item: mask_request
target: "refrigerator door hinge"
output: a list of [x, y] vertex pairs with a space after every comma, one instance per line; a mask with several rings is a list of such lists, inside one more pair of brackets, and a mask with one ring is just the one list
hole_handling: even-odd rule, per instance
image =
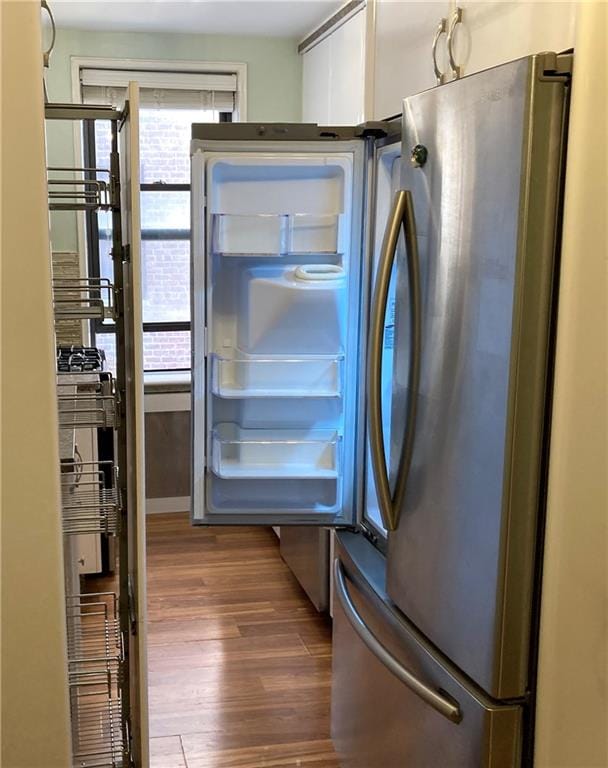
[[355, 127], [355, 136], [362, 138], [373, 138], [378, 139], [386, 137], [390, 132], [390, 124], [386, 121], [368, 121], [363, 123], [362, 123]]
[[572, 76], [573, 64], [573, 54], [569, 52], [561, 54], [557, 54], [553, 52], [541, 53], [542, 59], [539, 76], [539, 81], [554, 81], [569, 82]]
[[128, 601], [129, 623], [130, 631], [131, 635], [137, 635], [137, 615], [134, 584], [132, 576], [129, 574], [128, 581]]

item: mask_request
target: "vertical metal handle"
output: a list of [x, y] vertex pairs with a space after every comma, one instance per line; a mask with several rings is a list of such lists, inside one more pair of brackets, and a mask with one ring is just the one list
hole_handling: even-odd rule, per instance
[[462, 8], [456, 7], [451, 17], [446, 41], [448, 57], [450, 68], [455, 79], [462, 77], [462, 68], [455, 63], [453, 48], [453, 42], [454, 32], [457, 25], [462, 22]]
[[432, 45], [432, 62], [437, 84], [440, 85], [446, 81], [446, 74], [440, 70], [437, 61], [437, 47], [440, 37], [447, 32], [447, 18], [441, 18], [436, 29]]
[[[420, 309], [419, 264], [413, 203], [411, 191], [399, 189], [394, 198], [383, 241], [375, 286], [370, 322], [368, 377], [368, 430], [372, 467], [381, 517], [387, 531], [395, 530], [405, 491], [413, 447], [420, 362]], [[382, 386], [382, 356], [384, 325], [390, 281], [400, 230], [403, 225], [408, 263], [410, 306], [412, 314], [410, 348], [409, 395], [404, 441], [399, 464], [395, 494], [391, 495], [384, 445], [381, 390]]]
[[407, 192], [404, 223], [408, 272], [410, 323], [408, 387], [408, 400], [406, 413], [405, 430], [396, 478], [396, 483], [392, 501], [393, 517], [397, 528], [405, 496], [413, 452], [417, 412], [421, 359], [421, 337], [422, 315], [420, 280], [420, 265], [412, 193]]

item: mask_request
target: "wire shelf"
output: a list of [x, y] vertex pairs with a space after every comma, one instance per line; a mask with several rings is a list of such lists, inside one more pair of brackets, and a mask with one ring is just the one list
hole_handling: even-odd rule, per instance
[[97, 374], [70, 373], [57, 375], [59, 429], [72, 429], [89, 427], [94, 428], [108, 428], [117, 426], [117, 400], [114, 380], [110, 373], [104, 373], [102, 378]]
[[120, 506], [120, 500], [117, 485], [117, 470], [112, 461], [92, 462], [75, 461], [63, 462], [61, 478], [63, 532], [68, 535], [89, 534], [102, 534], [113, 535], [117, 533]]
[[115, 319], [115, 300], [114, 286], [107, 278], [58, 278], [53, 280], [53, 301], [55, 321], [70, 320]]
[[[113, 203], [112, 197], [113, 177], [108, 169], [68, 167], [48, 167], [47, 172], [49, 210], [107, 210], [111, 208]], [[89, 179], [84, 175], [89, 174]]]
[[66, 597], [66, 608], [68, 659], [70, 663], [77, 664], [81, 661], [101, 658], [120, 661], [124, 656], [118, 617], [118, 605], [117, 594], [110, 592], [94, 593], [71, 595]]
[[[85, 647], [78, 646], [77, 651], [85, 653], [85, 657], [69, 660], [68, 665], [69, 677], [73, 754], [73, 768], [127, 768], [129, 762], [125, 747], [128, 743], [119, 686], [122, 681], [122, 652], [112, 657], [115, 642], [119, 641], [114, 629], [114, 620], [108, 618], [108, 623], [104, 623], [104, 632], [95, 643], [89, 634], [89, 629], [85, 630]], [[82, 600], [106, 597], [102, 595], [74, 596], [76, 604], [81, 606], [85, 613], [76, 612], [76, 621], [72, 621], [73, 632], [81, 622], [88, 622], [85, 605]], [[95, 657], [95, 652], [108, 650], [110, 655]], [[70, 622], [68, 618], [68, 637], [70, 637]]]
[[109, 697], [104, 701], [85, 703], [78, 697], [72, 705], [73, 752], [73, 768], [127, 768], [129, 761], [124, 748], [126, 741], [122, 721], [122, 708], [120, 699]]

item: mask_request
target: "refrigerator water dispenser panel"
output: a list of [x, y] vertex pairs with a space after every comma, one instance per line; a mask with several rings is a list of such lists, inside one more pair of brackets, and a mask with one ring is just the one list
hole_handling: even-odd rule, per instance
[[239, 347], [251, 353], [298, 354], [340, 354], [344, 349], [346, 305], [346, 283], [344, 270], [335, 265], [305, 265], [294, 268], [253, 268], [243, 272], [241, 286], [241, 305], [243, 313], [238, 329]]

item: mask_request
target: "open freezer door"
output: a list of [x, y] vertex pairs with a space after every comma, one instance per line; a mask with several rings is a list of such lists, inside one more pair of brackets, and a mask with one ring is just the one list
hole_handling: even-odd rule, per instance
[[139, 138], [139, 90], [136, 83], [130, 82], [128, 88], [124, 122], [120, 130], [120, 163], [123, 259], [123, 282], [125, 314], [123, 319], [125, 336], [125, 399], [127, 496], [122, 520], [121, 553], [120, 564], [127, 563], [126, 573], [121, 570], [121, 602], [127, 595], [128, 629], [125, 651], [128, 675], [122, 694], [127, 703], [131, 741], [130, 748], [132, 763], [139, 768], [145, 768], [149, 765], [148, 742], [146, 619], [144, 416], [142, 299], [141, 276]]
[[374, 135], [384, 133], [383, 123], [370, 128], [321, 128], [311, 125], [214, 124], [193, 126], [192, 173], [193, 523], [232, 524], [353, 526], [361, 492], [356, 468], [362, 465], [360, 429], [364, 404], [363, 354], [365, 345], [367, 268], [361, 255], [366, 251], [365, 204]]

